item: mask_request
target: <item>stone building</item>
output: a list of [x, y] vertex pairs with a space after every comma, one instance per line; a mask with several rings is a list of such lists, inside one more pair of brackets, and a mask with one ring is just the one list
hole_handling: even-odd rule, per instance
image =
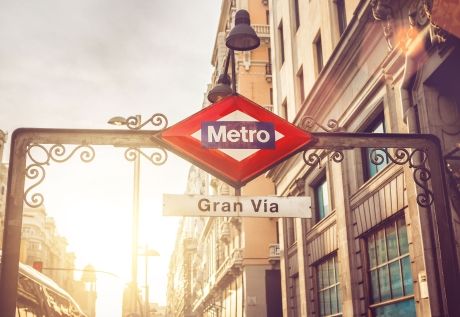
[[[459, 28], [454, 19], [460, 7], [443, 1], [351, 0], [296, 0], [282, 1], [271, 0], [258, 2], [270, 7], [265, 10], [270, 26], [270, 76], [265, 77], [273, 84], [271, 99], [275, 112], [292, 123], [315, 132], [389, 133], [434, 134], [439, 138], [448, 187], [445, 193], [431, 183], [432, 177], [426, 163], [426, 150], [401, 147], [365, 149], [357, 148], [312, 149], [275, 167], [266, 176], [275, 183], [276, 195], [287, 196], [307, 195], [312, 197], [314, 218], [310, 219], [278, 219], [278, 230], [265, 230], [257, 236], [279, 241], [274, 254], [280, 254], [280, 262], [273, 260], [273, 270], [279, 267], [281, 276], [282, 312], [272, 316], [453, 316], [459, 314], [456, 286], [449, 280], [458, 281], [460, 246], [460, 166], [460, 96], [458, 86], [460, 63]], [[244, 264], [251, 261], [241, 243], [255, 241], [250, 235], [255, 228], [244, 227], [244, 218], [205, 220], [201, 225], [193, 224], [189, 228], [200, 228], [201, 235], [190, 234], [196, 242], [191, 250], [192, 273], [185, 274], [190, 280], [190, 316], [270, 316], [267, 298], [251, 293]], [[241, 94], [261, 104], [257, 96], [264, 88], [243, 84], [244, 63], [264, 50], [264, 45], [254, 52], [238, 54], [238, 89]], [[219, 31], [232, 22], [227, 8], [240, 6], [249, 10], [254, 23], [253, 1], [239, 1], [231, 4], [224, 0]], [[206, 183], [207, 193], [234, 194], [231, 188], [212, 178]], [[434, 193], [439, 191], [449, 199], [450, 210], [446, 213], [433, 205]], [[217, 50], [213, 57], [218, 76], [219, 62], [227, 53]], [[260, 304], [267, 310], [250, 310]], [[219, 38], [223, 33], [218, 34], [215, 48], [219, 48]], [[263, 288], [272, 290], [277, 288], [258, 284]], [[265, 275], [271, 270], [267, 265]]]
[[[281, 274], [283, 301], [283, 316], [447, 316], [449, 307], [455, 306], [455, 295], [444, 270], [458, 273], [459, 237], [459, 183], [460, 99], [459, 88], [460, 51], [458, 27], [449, 16], [459, 9], [457, 4], [437, 15], [447, 18], [436, 20], [433, 4], [449, 5], [442, 1], [420, 1], [296, 0], [282, 1], [270, 0], [271, 55], [275, 112], [297, 125], [319, 132], [326, 130], [374, 133], [433, 133], [440, 139], [446, 167], [452, 211], [445, 220], [445, 235], [449, 234], [457, 253], [447, 245], [440, 245], [436, 231], [439, 211], [429, 204], [420, 204], [417, 200], [425, 194], [420, 188], [429, 188], [430, 173], [421, 165], [425, 158], [407, 153], [406, 164], [401, 164], [403, 150], [386, 149], [368, 150], [337, 148], [333, 151], [311, 150], [288, 161], [274, 168], [268, 175], [274, 182], [277, 194], [285, 196], [307, 195], [313, 197], [313, 219], [283, 219], [280, 223]], [[442, 259], [441, 249], [451, 250], [452, 257]], [[307, 164], [308, 159], [317, 160], [320, 164]], [[410, 166], [422, 166], [414, 173]], [[340, 159], [334, 153], [344, 154]]]
[[[175, 250], [171, 261], [168, 292], [168, 316], [278, 316], [281, 312], [281, 296], [278, 246], [277, 241], [277, 219], [273, 218], [209, 217], [211, 218], [185, 218], [181, 225]], [[228, 52], [225, 42], [228, 33], [234, 25], [234, 15], [240, 8], [249, 11], [252, 26], [261, 40], [261, 45], [255, 50], [248, 52], [235, 52], [237, 92], [272, 111], [272, 103], [269, 20], [268, 2], [257, 0], [231, 1], [223, 0], [215, 44], [212, 56], [214, 71], [209, 89], [213, 87], [224, 70]], [[234, 188], [192, 166], [189, 174], [187, 193], [206, 195], [235, 195]], [[240, 190], [242, 195], [274, 195], [273, 183], [264, 177], [258, 177]], [[205, 101], [203, 107], [209, 106], [209, 102]]]

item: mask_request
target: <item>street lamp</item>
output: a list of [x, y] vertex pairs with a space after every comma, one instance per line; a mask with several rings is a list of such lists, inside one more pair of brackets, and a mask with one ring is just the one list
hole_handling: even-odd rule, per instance
[[250, 25], [250, 19], [248, 11], [244, 10], [238, 10], [235, 15], [235, 26], [230, 32], [226, 40], [226, 45], [229, 49], [239, 51], [248, 51], [257, 48], [260, 44], [260, 40], [253, 28]]
[[96, 272], [93, 266], [89, 264], [88, 263], [83, 270], [83, 275], [82, 273], [81, 281], [85, 283], [85, 287], [87, 287], [86, 291], [88, 292], [86, 300], [86, 305], [88, 306], [89, 310], [90, 317], [95, 317], [96, 315], [96, 310], [95, 312], [96, 304]]
[[220, 75], [217, 84], [214, 88], [210, 90], [207, 97], [210, 102], [213, 103], [217, 102], [223, 98], [232, 94], [234, 92], [233, 91], [230, 85], [231, 85], [231, 80], [229, 75], [224, 73]]
[[[249, 51], [257, 48], [260, 44], [260, 40], [255, 31], [251, 26], [249, 14], [246, 10], [238, 10], [235, 15], [235, 26], [230, 32], [226, 39], [226, 46], [229, 48], [227, 57], [225, 62], [224, 71], [219, 77], [217, 84], [214, 88], [210, 90], [207, 97], [210, 102], [214, 103], [227, 96], [232, 94], [236, 95], [236, 69], [234, 51]], [[231, 59], [232, 65], [232, 76], [231, 81], [232, 85], [232, 89], [230, 89], [230, 79], [228, 75], [228, 68]]]
[[[137, 267], [138, 263], [137, 258], [138, 241], [139, 221], [139, 189], [140, 167], [140, 157], [138, 152], [134, 159], [134, 171], [133, 194], [132, 223], [132, 239], [131, 262], [131, 306], [134, 312], [137, 312], [137, 292], [138, 288], [137, 283]], [[111, 118], [107, 123], [120, 126], [123, 125], [129, 126], [131, 118], [135, 125], [132, 129], [138, 129], [141, 125], [141, 115], [137, 115], [133, 117], [126, 118], [118, 116]]]
[[145, 248], [143, 253], [139, 254], [140, 256], [144, 256], [145, 260], [145, 317], [149, 317], [149, 293], [148, 274], [148, 257], [153, 256], [158, 256], [160, 255], [157, 251], [152, 249], [148, 249], [148, 247], [146, 243]]

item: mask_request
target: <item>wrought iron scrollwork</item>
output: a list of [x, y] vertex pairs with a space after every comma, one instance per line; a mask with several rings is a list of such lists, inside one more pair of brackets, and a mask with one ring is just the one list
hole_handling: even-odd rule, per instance
[[141, 118], [138, 116], [131, 116], [126, 119], [126, 126], [131, 130], [139, 130], [145, 126], [150, 123], [158, 130], [160, 130], [164, 129], [168, 126], [168, 122], [167, 117], [163, 114], [159, 113], [157, 113], [153, 115], [143, 123], [141, 122]]
[[395, 164], [400, 165], [409, 164], [409, 167], [413, 169], [413, 179], [417, 186], [423, 190], [417, 194], [417, 203], [423, 207], [429, 207], [433, 202], [433, 194], [426, 183], [431, 179], [431, 173], [427, 167], [426, 168], [427, 155], [426, 151], [422, 149], [414, 149], [410, 151], [404, 148], [395, 148], [393, 156], [386, 148], [373, 148], [369, 154], [369, 158], [372, 163], [376, 165], [380, 165], [390, 161]]
[[78, 145], [69, 152], [67, 152], [65, 146], [61, 144], [55, 144], [48, 148], [40, 144], [31, 144], [27, 149], [27, 155], [32, 163], [26, 167], [25, 175], [28, 179], [33, 180], [33, 183], [25, 190], [24, 201], [29, 207], [34, 208], [39, 207], [44, 201], [44, 196], [40, 193], [33, 193], [31, 192], [42, 183], [46, 174], [44, 166], [49, 165], [51, 161], [61, 163], [68, 160], [76, 153], [80, 150], [80, 159], [86, 163], [92, 161], [95, 156], [95, 151], [90, 145]]
[[[312, 167], [316, 167], [321, 168], [321, 155], [315, 152], [311, 153], [308, 153], [308, 150], [303, 152], [303, 157], [305, 164], [306, 164]], [[339, 163], [343, 161], [344, 157], [343, 149], [341, 148], [336, 148], [325, 152], [326, 156], [329, 156], [329, 160]]]
[[143, 157], [150, 161], [152, 163], [158, 166], [162, 165], [166, 162], [167, 158], [167, 153], [165, 149], [159, 147], [157, 148], [153, 148], [153, 152], [149, 154], [148, 154], [144, 152], [140, 149], [138, 148], [131, 147], [126, 149], [125, 154], [125, 158], [129, 161], [133, 161], [137, 159], [139, 157]]
[[343, 161], [344, 160], [344, 156], [343, 149], [335, 149], [330, 152], [329, 151], [330, 159], [330, 160], [335, 161], [333, 162], [339, 163]]
[[311, 167], [316, 167], [320, 168], [321, 166], [321, 158], [316, 152], [310, 153], [307, 152], [309, 151], [304, 151], [303, 153], [303, 157], [305, 164], [309, 165]]
[[[411, 151], [405, 148], [395, 148], [392, 152], [385, 148], [371, 148], [368, 154], [370, 162], [377, 166], [391, 162], [398, 165], [408, 164], [413, 170], [413, 177], [415, 184], [422, 190], [417, 195], [417, 203], [423, 207], [429, 207], [433, 202], [433, 193], [430, 189], [427, 183], [431, 180], [431, 173], [426, 164], [428, 156], [426, 150], [417, 148], [412, 150]], [[321, 164], [322, 156], [316, 152], [309, 152], [308, 150], [303, 152], [303, 157], [305, 164], [310, 165], [308, 166], [321, 168]], [[344, 150], [348, 148], [333, 148], [325, 153], [329, 156], [329, 160], [339, 163], [344, 160]]]
[[312, 130], [314, 126], [317, 126], [326, 132], [335, 132], [339, 131], [340, 127], [338, 121], [334, 119], [329, 119], [327, 122], [326, 126], [317, 122], [314, 118], [309, 116], [306, 116], [302, 118], [300, 123], [300, 127], [305, 130]]

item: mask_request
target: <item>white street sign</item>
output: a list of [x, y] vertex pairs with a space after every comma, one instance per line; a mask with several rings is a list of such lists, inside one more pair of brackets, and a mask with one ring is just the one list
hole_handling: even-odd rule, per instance
[[221, 217], [237, 216], [246, 217], [265, 217], [276, 218], [280, 217], [311, 218], [311, 197], [287, 197], [265, 196], [211, 196], [189, 195], [181, 195], [163, 194], [163, 216], [191, 216], [208, 217], [212, 216]]

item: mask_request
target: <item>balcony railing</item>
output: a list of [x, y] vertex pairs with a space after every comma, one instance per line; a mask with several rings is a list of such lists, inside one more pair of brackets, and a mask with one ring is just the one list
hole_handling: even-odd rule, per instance
[[269, 247], [269, 255], [268, 259], [270, 263], [274, 263], [280, 260], [280, 245], [278, 244], [270, 244]]
[[266, 63], [265, 68], [265, 75], [266, 81], [270, 83], [271, 81], [272, 83], [272, 64], [270, 63]]
[[269, 38], [270, 36], [270, 26], [265, 24], [254, 24], [250, 25], [252, 26], [256, 33], [260, 38]]
[[264, 108], [269, 111], [273, 112], [273, 105], [263, 105]]
[[230, 227], [229, 222], [226, 221], [222, 223], [221, 222], [220, 231], [219, 237], [221, 241], [226, 242], [230, 241]]

